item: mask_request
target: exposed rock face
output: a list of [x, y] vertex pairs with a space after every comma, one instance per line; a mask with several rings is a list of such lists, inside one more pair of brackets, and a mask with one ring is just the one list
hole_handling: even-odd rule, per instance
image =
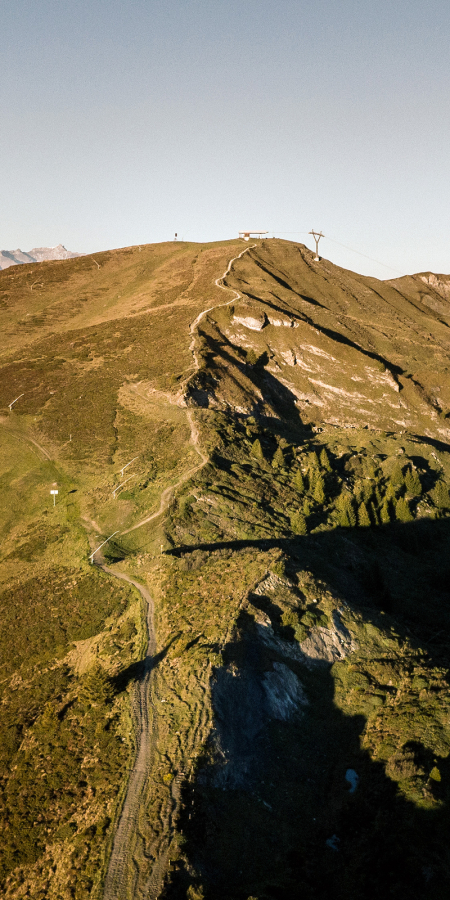
[[69, 251], [61, 244], [51, 248], [34, 248], [27, 252], [22, 251], [19, 249], [12, 251], [0, 251], [0, 269], [4, 269], [14, 265], [39, 262], [47, 260], [61, 260], [73, 258], [84, 255], [76, 252]]
[[[436, 275], [433, 273], [428, 273], [424, 275], [419, 276], [423, 282], [428, 285], [434, 290], [445, 298], [450, 298], [450, 277], [443, 275]], [[450, 312], [449, 308], [447, 312]]]
[[270, 324], [276, 327], [290, 327], [288, 328], [294, 327], [294, 321], [286, 317], [275, 315], [277, 314], [269, 314], [268, 317], [269, 324]]
[[239, 324], [253, 331], [261, 331], [267, 323], [267, 318], [264, 312], [256, 309], [244, 307], [240, 307], [239, 312], [234, 314], [233, 319], [233, 324]]
[[309, 702], [299, 679], [294, 672], [283, 663], [279, 662], [274, 662], [272, 671], [266, 672], [263, 679], [263, 683], [270, 716], [283, 721], [287, 720], [300, 707], [307, 706]]
[[311, 661], [332, 663], [339, 659], [344, 659], [351, 651], [355, 649], [355, 645], [348, 630], [343, 624], [337, 611], [332, 613], [333, 625], [331, 629], [320, 627], [312, 629], [307, 639], [301, 643], [301, 648], [306, 657]]

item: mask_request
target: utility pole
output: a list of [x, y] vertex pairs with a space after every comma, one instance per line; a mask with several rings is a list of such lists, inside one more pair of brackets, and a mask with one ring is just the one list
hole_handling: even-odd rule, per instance
[[319, 257], [318, 250], [320, 238], [325, 236], [321, 233], [323, 232], [318, 233], [313, 230], [312, 230], [308, 233], [312, 235], [313, 235], [315, 241], [316, 247], [316, 252], [315, 261], [319, 261]]

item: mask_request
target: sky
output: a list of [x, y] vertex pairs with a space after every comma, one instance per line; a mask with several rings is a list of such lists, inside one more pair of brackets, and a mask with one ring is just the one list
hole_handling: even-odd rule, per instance
[[381, 278], [421, 271], [450, 273], [450, 2], [444, 0], [248, 0], [40, 0], [2, 0], [0, 80], [0, 250], [62, 244], [81, 253], [169, 240], [211, 241], [237, 237], [239, 230], [256, 229], [314, 246], [309, 230], [323, 230], [320, 253], [338, 265]]

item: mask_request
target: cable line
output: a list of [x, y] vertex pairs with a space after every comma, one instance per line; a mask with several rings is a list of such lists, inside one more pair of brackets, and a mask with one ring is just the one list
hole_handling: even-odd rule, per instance
[[[404, 276], [404, 273], [391, 266], [384, 263], [348, 246], [325, 235], [320, 235], [324, 238], [340, 246], [381, 266], [395, 272], [399, 275]], [[280, 231], [270, 230], [270, 233], [275, 234], [300, 234], [305, 235], [312, 233], [305, 231]]]
[[375, 263], [391, 270], [402, 276], [404, 275], [404, 273], [389, 265], [383, 263], [373, 258], [337, 241], [334, 239], [324, 236], [327, 239], [350, 251], [355, 253]]

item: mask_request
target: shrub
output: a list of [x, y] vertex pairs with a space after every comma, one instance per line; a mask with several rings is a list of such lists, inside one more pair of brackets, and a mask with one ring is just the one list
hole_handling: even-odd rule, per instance
[[436, 485], [433, 492], [433, 498], [435, 503], [438, 508], [447, 508], [450, 502], [449, 499], [449, 492], [447, 487], [444, 482], [440, 480]]
[[358, 525], [361, 527], [370, 527], [371, 523], [368, 511], [366, 506], [363, 501], [358, 508]]
[[274, 455], [272, 460], [272, 464], [273, 468], [285, 468], [285, 462], [284, 455], [282, 449], [278, 447]]
[[390, 481], [387, 486], [387, 488], [385, 496], [385, 501], [394, 501], [396, 497], [396, 491], [394, 486]]
[[318, 626], [328, 628], [330, 623], [327, 616], [320, 609], [316, 609], [312, 608], [314, 609], [309, 609], [302, 615], [301, 619], [301, 623], [307, 628], [318, 627]]
[[408, 470], [405, 477], [405, 484], [407, 492], [415, 496], [420, 496], [422, 489], [420, 478], [418, 474], [414, 469], [414, 471]]
[[404, 478], [403, 474], [402, 469], [398, 460], [395, 464], [390, 477], [391, 484], [397, 489], [401, 489], [404, 485]]
[[322, 475], [319, 472], [316, 477], [315, 482], [313, 494], [315, 500], [320, 504], [324, 504], [325, 500], [325, 483]]
[[320, 465], [327, 471], [331, 472], [332, 468], [330, 462], [326, 448], [323, 448], [320, 454]]
[[280, 577], [284, 577], [286, 569], [285, 559], [281, 557], [273, 564], [272, 569], [273, 573]]
[[319, 460], [315, 451], [313, 451], [308, 454], [308, 464], [311, 469], [319, 469]]
[[356, 527], [356, 516], [353, 504], [352, 498], [348, 491], [344, 490], [339, 496], [336, 503], [336, 507], [338, 514], [338, 518], [339, 524], [343, 527]]
[[284, 627], [293, 629], [297, 641], [301, 642], [307, 638], [308, 630], [306, 626], [300, 622], [298, 614], [295, 610], [290, 609], [284, 611], [281, 618], [282, 623]]
[[256, 439], [253, 444], [251, 448], [251, 455], [255, 458], [259, 460], [263, 460], [264, 456], [261, 444], [259, 439]]
[[96, 664], [83, 678], [80, 688], [80, 699], [87, 700], [90, 704], [99, 703], [105, 703], [111, 700], [113, 696], [113, 691], [110, 679], [101, 665]]
[[303, 493], [305, 489], [305, 486], [303, 476], [300, 470], [296, 472], [294, 480], [294, 484], [299, 493]]
[[413, 516], [410, 510], [409, 506], [407, 502], [404, 498], [400, 497], [397, 501], [395, 508], [396, 519], [401, 522], [408, 522], [413, 521]]
[[190, 496], [184, 496], [179, 500], [178, 509], [179, 514], [180, 518], [184, 520], [189, 518], [189, 516], [192, 510], [191, 505], [193, 498]]
[[308, 469], [308, 489], [310, 493], [314, 494], [315, 487], [318, 473], [319, 475], [319, 470], [312, 468]]
[[295, 534], [302, 535], [307, 535], [307, 525], [305, 517], [301, 512], [297, 511], [291, 515], [290, 520], [292, 530]]
[[388, 501], [385, 499], [381, 507], [380, 512], [380, 518], [382, 524], [388, 524], [391, 520], [389, 505]]
[[309, 516], [310, 514], [310, 504], [307, 498], [304, 499], [303, 508], [303, 512], [305, 516]]

